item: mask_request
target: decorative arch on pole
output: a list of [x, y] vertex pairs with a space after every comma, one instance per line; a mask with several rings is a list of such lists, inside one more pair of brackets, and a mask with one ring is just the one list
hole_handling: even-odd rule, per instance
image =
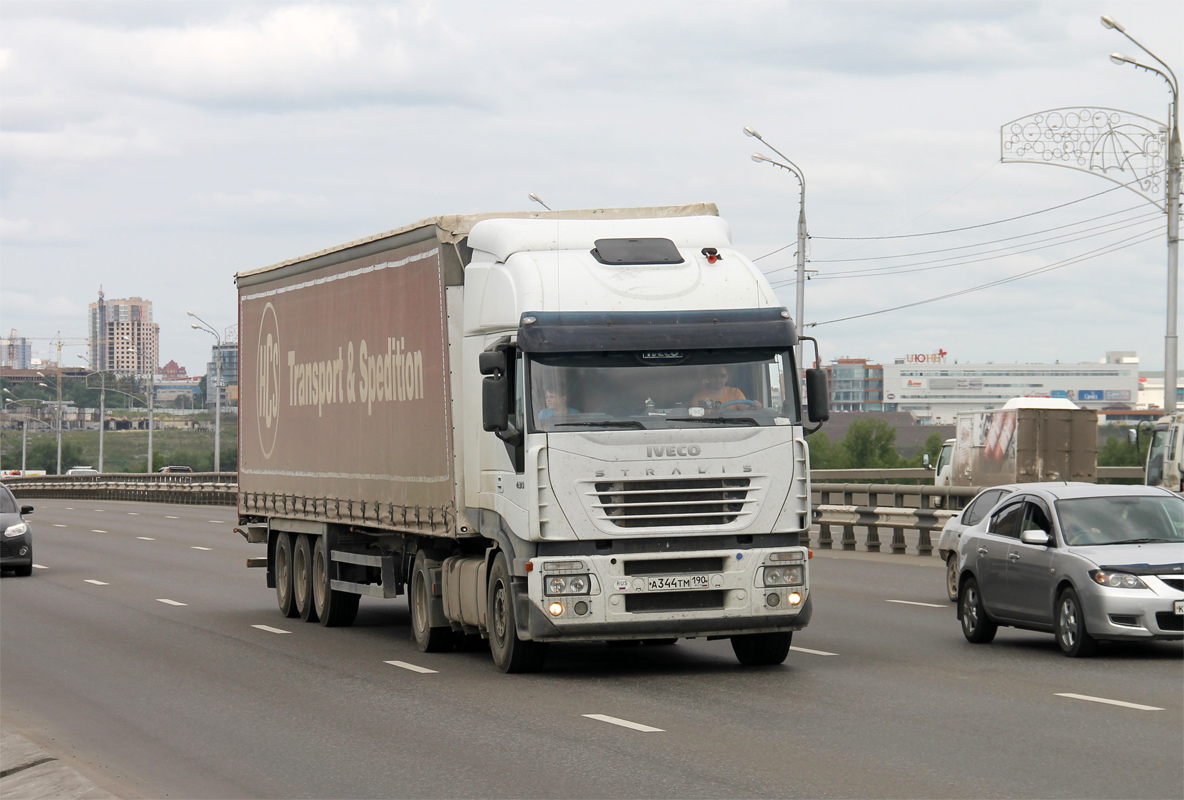
[[1041, 111], [1006, 123], [1001, 128], [1001, 162], [1036, 163], [1064, 167], [1095, 174], [1131, 189], [1166, 213], [1167, 207], [1168, 130], [1164, 124], [1153, 119], [1121, 110], [1078, 106]]

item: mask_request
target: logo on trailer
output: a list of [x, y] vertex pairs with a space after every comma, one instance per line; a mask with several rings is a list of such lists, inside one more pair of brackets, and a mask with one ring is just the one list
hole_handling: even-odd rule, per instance
[[258, 372], [256, 401], [257, 427], [260, 445], [264, 458], [270, 458], [275, 445], [278, 428], [278, 418], [280, 383], [280, 350], [278, 320], [273, 306], [269, 301], [264, 309], [260, 325], [257, 346], [257, 368]]

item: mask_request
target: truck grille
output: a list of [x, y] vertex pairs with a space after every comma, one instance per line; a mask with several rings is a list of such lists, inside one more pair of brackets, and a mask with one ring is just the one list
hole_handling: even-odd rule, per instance
[[750, 498], [750, 479], [691, 478], [659, 480], [628, 480], [594, 483], [592, 508], [600, 509], [610, 523], [623, 528], [666, 527], [709, 527], [726, 525], [736, 521], [757, 500]]
[[724, 590], [696, 590], [683, 592], [660, 592], [641, 594], [630, 594], [625, 596], [626, 611], [632, 613], [680, 611], [688, 611], [724, 608]]

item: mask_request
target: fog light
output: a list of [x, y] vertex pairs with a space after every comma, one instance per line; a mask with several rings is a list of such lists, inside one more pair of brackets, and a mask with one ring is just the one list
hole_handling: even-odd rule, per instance
[[19, 551], [19, 556], [24, 556], [28, 554], [28, 548], [26, 547], [22, 547]]
[[581, 601], [575, 604], [573, 609], [576, 615], [582, 616], [588, 613], [589, 608], [587, 602]]
[[551, 615], [556, 617], [562, 615], [564, 610], [562, 603], [558, 602], [553, 602], [548, 606], [548, 610]]
[[767, 605], [771, 607], [775, 607], [779, 605], [780, 601], [780, 596], [776, 593], [771, 593], [767, 595], [766, 601]]
[[799, 605], [802, 601], [802, 595], [797, 592], [791, 592], [788, 596], [788, 602], [792, 605]]

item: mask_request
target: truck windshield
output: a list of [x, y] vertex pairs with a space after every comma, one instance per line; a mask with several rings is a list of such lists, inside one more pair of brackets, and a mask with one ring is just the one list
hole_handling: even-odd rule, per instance
[[710, 426], [766, 426], [796, 424], [800, 421], [798, 396], [793, 382], [792, 355], [789, 351], [752, 350], [706, 351], [620, 352], [534, 355], [531, 360], [529, 393], [532, 430], [560, 432], [599, 429], [640, 429], [699, 428]]

